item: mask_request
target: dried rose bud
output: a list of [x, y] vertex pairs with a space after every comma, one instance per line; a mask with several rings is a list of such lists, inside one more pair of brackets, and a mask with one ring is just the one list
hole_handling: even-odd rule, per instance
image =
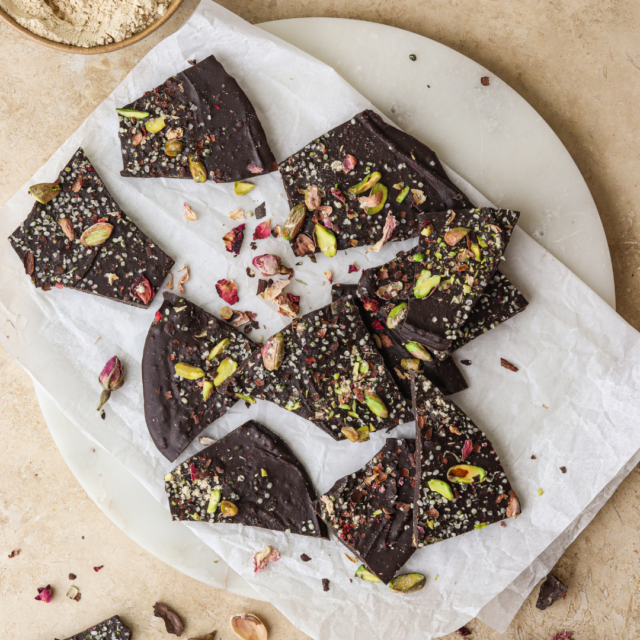
[[271, 231], [270, 227], [271, 219], [268, 219], [257, 226], [254, 232], [253, 236], [253, 240], [264, 239], [271, 235]]
[[267, 340], [262, 349], [263, 366], [269, 371], [277, 370], [282, 364], [284, 353], [284, 334], [278, 333]]
[[278, 274], [280, 270], [281, 258], [278, 256], [271, 254], [264, 254], [254, 258], [252, 262], [253, 266], [260, 272], [262, 276], [273, 276]]
[[116, 355], [107, 362], [99, 376], [99, 381], [103, 389], [100, 399], [100, 403], [98, 407], [98, 412], [109, 398], [112, 391], [116, 390], [122, 387], [124, 383], [124, 375], [122, 363]]
[[215, 286], [218, 294], [224, 301], [231, 305], [235, 304], [239, 301], [238, 294], [238, 286], [231, 280], [223, 280], [218, 281]]
[[243, 242], [245, 225], [241, 224], [233, 229], [223, 236], [223, 241], [227, 251], [237, 256], [239, 253]]
[[134, 283], [130, 290], [130, 294], [135, 298], [138, 298], [143, 304], [148, 305], [155, 295], [154, 288], [147, 279], [141, 274]]
[[46, 603], [50, 603], [52, 596], [52, 590], [51, 585], [47, 585], [46, 587], [42, 588], [37, 588], [39, 594], [33, 599], [37, 600], [42, 601]]

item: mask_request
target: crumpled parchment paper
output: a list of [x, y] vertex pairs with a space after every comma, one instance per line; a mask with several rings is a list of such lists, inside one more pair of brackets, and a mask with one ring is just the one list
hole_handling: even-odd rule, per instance
[[[524, 313], [459, 350], [454, 357], [474, 362], [463, 370], [471, 387], [454, 399], [493, 440], [524, 508], [520, 518], [417, 551], [405, 568], [428, 576], [424, 590], [407, 596], [391, 593], [385, 586], [352, 580], [356, 565], [345, 559], [341, 544], [234, 525], [174, 524], [189, 527], [298, 627], [313, 638], [349, 640], [373, 637], [424, 640], [451, 632], [479, 613], [492, 621], [511, 614], [564, 543], [592, 517], [638, 456], [640, 335], [558, 261], [518, 228], [509, 247], [503, 269], [532, 303]], [[286, 243], [271, 238], [259, 241], [256, 252], [248, 247], [256, 219], [248, 218], [244, 245], [238, 259], [225, 252], [221, 236], [237, 223], [226, 214], [237, 207], [249, 210], [266, 200], [268, 216], [281, 225], [289, 210], [278, 173], [255, 177], [257, 188], [245, 197], [234, 196], [232, 185], [174, 180], [122, 179], [115, 109], [187, 66], [187, 60], [215, 54], [248, 94], [255, 105], [277, 159], [283, 159], [320, 134], [370, 105], [331, 69], [209, 1], [205, 0], [182, 29], [154, 48], [28, 183], [52, 181], [79, 145], [83, 147], [115, 199], [137, 224], [176, 259], [176, 269], [185, 264], [192, 270], [185, 296], [214, 313], [226, 303], [218, 298], [213, 284], [221, 278], [232, 278], [239, 286], [240, 301], [236, 309], [256, 311], [262, 328], [251, 337], [267, 337], [287, 322], [255, 294], [257, 282], [244, 272], [254, 254], [276, 253], [297, 270], [291, 292], [301, 295], [301, 313], [330, 302], [330, 287], [322, 272], [331, 269], [335, 281], [356, 282], [358, 274], [347, 275], [347, 266], [355, 261], [361, 269], [384, 262], [416, 242], [390, 243], [378, 255], [355, 248], [330, 260], [319, 254], [317, 264], [295, 258]], [[163, 476], [173, 466], [155, 450], [144, 423], [140, 367], [144, 340], [161, 296], [147, 312], [71, 290], [43, 292], [31, 286], [6, 238], [28, 214], [33, 202], [24, 187], [3, 209], [0, 218], [0, 318], [3, 344], [45, 389], [72, 422], [124, 464], [158, 500], [165, 502]], [[318, 492], [326, 491], [336, 479], [363, 466], [381, 447], [386, 434], [376, 433], [367, 444], [336, 443], [310, 423], [272, 404], [259, 402], [247, 410], [241, 401], [206, 432], [216, 438], [253, 417], [281, 435], [304, 463]], [[116, 353], [125, 363], [126, 383], [108, 402], [105, 422], [95, 412], [100, 391], [96, 377], [106, 361]], [[259, 574], [252, 572], [252, 556], [267, 544], [277, 547], [283, 558]], [[187, 201], [198, 215], [197, 222], [182, 219], [182, 203]], [[390, 435], [413, 437], [412, 425], [405, 425]], [[517, 374], [500, 367], [500, 356], [519, 367]], [[484, 202], [476, 191], [462, 183], [471, 198]], [[180, 460], [202, 448], [192, 443]], [[321, 578], [330, 579], [330, 591], [323, 592]], [[313, 559], [305, 564], [299, 558], [303, 552]]]

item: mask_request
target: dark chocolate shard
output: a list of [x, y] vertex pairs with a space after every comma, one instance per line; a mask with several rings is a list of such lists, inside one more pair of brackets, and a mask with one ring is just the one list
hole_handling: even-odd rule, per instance
[[256, 206], [255, 211], [255, 216], [258, 220], [263, 218], [266, 217], [266, 205], [264, 202]]
[[448, 351], [458, 331], [468, 321], [470, 313], [490, 283], [497, 269], [519, 216], [516, 211], [479, 208], [435, 213], [427, 213], [420, 216], [420, 252], [415, 257], [422, 258], [415, 263], [415, 274], [408, 303], [408, 315], [400, 332], [408, 339], [418, 341], [437, 351]]
[[279, 368], [269, 371], [263, 366], [261, 350], [257, 349], [241, 368], [229, 386], [230, 392], [270, 401], [311, 421], [335, 439], [366, 440], [371, 430], [390, 429], [413, 419], [409, 406], [402, 396], [375, 347], [353, 299], [347, 296], [297, 319], [280, 332], [284, 340], [284, 356]]
[[420, 479], [415, 488], [414, 533], [414, 545], [421, 547], [485, 527], [508, 517], [517, 517], [520, 512], [520, 504], [491, 442], [463, 411], [443, 395], [424, 376], [411, 372], [413, 405], [416, 422], [416, 465]]
[[414, 459], [415, 441], [408, 439], [387, 439], [384, 446], [364, 468], [337, 481], [329, 491], [314, 502], [315, 510], [344, 545], [365, 565], [367, 569], [385, 583], [389, 582], [415, 551], [412, 541], [412, 529], [414, 489], [416, 468]]
[[[144, 308], [148, 307], [156, 292], [161, 286], [174, 261], [135, 225], [114, 200], [81, 147], [57, 177], [61, 188], [59, 195], [46, 204], [36, 202], [26, 221], [8, 238], [23, 263], [29, 255], [34, 264], [29, 275], [37, 288], [68, 287]], [[148, 282], [147, 295], [139, 296], [131, 291], [141, 276]], [[104, 232], [101, 243], [90, 247], [80, 241], [82, 237], [91, 245], [92, 228]]]
[[119, 616], [116, 615], [68, 638], [65, 640], [85, 640], [88, 638], [97, 640], [98, 638], [124, 640], [130, 640], [132, 636], [132, 632], [122, 621]]
[[396, 329], [387, 328], [388, 310], [382, 303], [373, 306], [370, 302], [366, 307], [362, 300], [375, 300], [375, 291], [373, 291], [375, 269], [364, 270], [358, 285], [333, 284], [332, 295], [334, 301], [345, 295], [352, 295], [357, 304], [361, 315], [390, 373], [405, 399], [411, 402], [410, 370], [406, 368], [408, 359], [412, 361], [411, 365], [418, 364], [425, 376], [447, 395], [461, 391], [469, 387], [453, 360], [449, 358], [442, 362], [432, 357], [430, 361], [417, 361], [413, 354], [409, 353], [404, 346], [406, 342]]
[[556, 577], [550, 574], [549, 574], [540, 587], [539, 594], [536, 606], [539, 610], [544, 610], [551, 606], [555, 601], [561, 598], [565, 598], [569, 588]]
[[242, 364], [251, 352], [253, 344], [239, 331], [182, 297], [165, 291], [164, 300], [147, 335], [142, 359], [142, 374], [146, 423], [154, 443], [163, 455], [173, 461], [201, 431], [227, 411], [237, 399], [219, 391], [225, 374]]
[[149, 117], [139, 118], [119, 117], [119, 131], [124, 168], [120, 175], [131, 177], [159, 177], [193, 179], [189, 161], [190, 157], [202, 163], [203, 180], [211, 179], [220, 182], [240, 181], [276, 170], [277, 166], [256, 111], [237, 81], [227, 73], [221, 63], [212, 55], [193, 66], [189, 67], [123, 108], [128, 110], [149, 113]]
[[[386, 124], [374, 111], [366, 110], [318, 138], [280, 164], [280, 169], [291, 208], [305, 203], [305, 193], [313, 184], [318, 187], [322, 209], [309, 210], [299, 233], [313, 239], [315, 223], [319, 223], [332, 230], [336, 237], [338, 250], [373, 244], [382, 238], [384, 226], [388, 215], [394, 215], [397, 225], [389, 241], [398, 241], [417, 236], [420, 230], [417, 220], [418, 211], [413, 208], [414, 194], [409, 190], [414, 189], [422, 193], [422, 210], [435, 211], [473, 206], [466, 196], [449, 180], [435, 153], [424, 144], [393, 126]], [[384, 193], [383, 200], [374, 206], [368, 206], [370, 213], [366, 213], [367, 202], [357, 200], [380, 191]], [[363, 184], [360, 191], [354, 186], [372, 177], [376, 173], [381, 174], [377, 186]], [[295, 251], [297, 245], [294, 237], [291, 244]]]
[[254, 421], [249, 421], [181, 464], [165, 477], [165, 489], [169, 496], [170, 509], [174, 520], [200, 520], [213, 523], [233, 523], [317, 537], [326, 537], [324, 525], [312, 508], [315, 492], [305, 469], [284, 441], [264, 426]]

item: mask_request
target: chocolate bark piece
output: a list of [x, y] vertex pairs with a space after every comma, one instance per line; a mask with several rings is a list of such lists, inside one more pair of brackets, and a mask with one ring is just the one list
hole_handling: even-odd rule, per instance
[[415, 551], [412, 540], [413, 499], [416, 469], [414, 455], [416, 441], [408, 439], [387, 439], [384, 446], [364, 468], [337, 481], [331, 489], [314, 502], [315, 510], [337, 537], [368, 569], [385, 583], [389, 582]]
[[[436, 211], [473, 206], [466, 196], [451, 182], [436, 155], [431, 149], [411, 136], [386, 123], [372, 111], [366, 110], [311, 142], [302, 149], [281, 163], [280, 167], [290, 207], [305, 203], [305, 191], [315, 184], [322, 194], [321, 205], [331, 208], [331, 212], [308, 211], [300, 235], [312, 239], [316, 222], [332, 229], [336, 237], [338, 250], [373, 244], [380, 239], [388, 214], [395, 216], [397, 225], [390, 240], [397, 241], [417, 236], [420, 230], [417, 222], [418, 212], [413, 207], [413, 193], [408, 189], [416, 189], [424, 194], [423, 210]], [[387, 188], [387, 198], [377, 214], [367, 214], [357, 198], [368, 195], [370, 188], [358, 194], [351, 193], [349, 189], [377, 171], [382, 175], [378, 182]], [[344, 163], [348, 154], [356, 159], [357, 163], [353, 169], [345, 172]], [[298, 239], [292, 239], [292, 245], [297, 255], [306, 255]]]
[[[335, 439], [367, 440], [370, 430], [389, 429], [414, 419], [409, 406], [402, 396], [375, 347], [353, 299], [347, 296], [297, 319], [281, 331], [284, 343], [283, 363], [276, 369], [269, 371], [263, 365], [261, 349], [256, 350], [239, 370], [237, 375], [229, 385], [230, 392], [270, 401], [311, 421]], [[373, 398], [367, 396], [368, 392], [375, 394], [382, 406]], [[389, 414], [386, 418], [381, 408]]]
[[509, 517], [517, 517], [520, 512], [520, 504], [491, 442], [469, 417], [450, 400], [446, 398], [423, 376], [412, 371], [412, 385], [413, 405], [416, 423], [416, 467], [421, 481], [416, 482], [413, 533], [416, 546], [422, 547], [481, 528]]
[[566, 598], [568, 587], [561, 582], [558, 578], [550, 574], [549, 574], [540, 587], [539, 594], [536, 606], [539, 610], [544, 610], [551, 606], [555, 601], [561, 598]]
[[[46, 204], [36, 203], [26, 220], [8, 239], [23, 262], [28, 253], [32, 254], [34, 266], [31, 281], [38, 287], [48, 291], [52, 286], [73, 288], [137, 306], [147, 308], [174, 263], [173, 259], [165, 253], [133, 223], [111, 196], [81, 147], [59, 175], [60, 194]], [[103, 222], [113, 227], [109, 236], [103, 243], [96, 246], [86, 246], [79, 241], [85, 231]], [[141, 275], [146, 278], [151, 288], [151, 298], [146, 302], [131, 293], [131, 289]], [[67, 236], [72, 227], [73, 241]]]
[[420, 242], [420, 262], [416, 263], [414, 280], [408, 303], [408, 314], [400, 332], [406, 339], [417, 341], [434, 350], [447, 352], [456, 336], [456, 331], [468, 321], [470, 312], [489, 284], [498, 267], [519, 216], [517, 211], [499, 209], [480, 208], [474, 209], [422, 214], [419, 220], [421, 229]]
[[[250, 354], [253, 343], [239, 331], [182, 297], [165, 291], [164, 300], [148, 332], [143, 352], [142, 371], [145, 417], [150, 434], [156, 446], [164, 456], [173, 461], [201, 431], [227, 411], [238, 399], [221, 392], [214, 382], [224, 361], [232, 362], [239, 367]], [[196, 371], [188, 370], [181, 376], [176, 368], [178, 364], [192, 366]], [[211, 358], [216, 346], [221, 352]], [[220, 346], [223, 340], [230, 341]], [[190, 374], [195, 379], [187, 379]], [[206, 392], [211, 394], [205, 399]]]
[[[264, 426], [254, 421], [249, 421], [181, 464], [165, 477], [165, 489], [168, 494], [171, 513], [174, 520], [200, 520], [213, 523], [233, 523], [317, 537], [326, 537], [324, 525], [311, 507], [316, 495], [305, 469], [284, 441]], [[225, 515], [225, 500], [237, 508], [236, 515]]]
[[68, 638], [65, 640], [109, 640], [113, 639], [122, 640], [130, 640], [132, 633], [130, 629], [124, 624], [120, 618], [116, 615]]
[[[414, 355], [408, 352], [405, 347], [406, 342], [396, 329], [389, 329], [386, 325], [388, 317], [388, 310], [386, 306], [372, 304], [376, 295], [372, 289], [374, 268], [364, 271], [358, 285], [333, 284], [332, 295], [334, 301], [345, 295], [352, 295], [358, 306], [361, 315], [390, 373], [405, 399], [411, 402], [411, 390], [409, 370], [402, 366], [403, 360], [415, 360]], [[433, 357], [430, 361], [418, 361], [425, 376], [446, 394], [452, 394], [468, 388], [466, 381], [453, 360], [449, 358], [441, 362]], [[363, 299], [369, 302], [365, 305]]]
[[[268, 144], [265, 133], [253, 106], [236, 80], [227, 73], [221, 63], [213, 55], [177, 74], [122, 109], [150, 113], [149, 117], [139, 119], [119, 116], [119, 132], [124, 168], [120, 175], [131, 177], [159, 177], [192, 179], [189, 163], [190, 155], [204, 164], [204, 178], [222, 182], [238, 181], [277, 170], [277, 164]], [[165, 126], [155, 133], [148, 131], [147, 124], [153, 131], [155, 118], [162, 118]], [[167, 150], [166, 143], [174, 143]]]

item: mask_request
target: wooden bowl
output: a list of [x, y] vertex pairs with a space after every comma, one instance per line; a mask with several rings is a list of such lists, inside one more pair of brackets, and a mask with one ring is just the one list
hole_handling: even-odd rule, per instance
[[27, 29], [19, 24], [3, 10], [0, 8], [0, 18], [20, 33], [32, 40], [39, 43], [62, 52], [85, 55], [101, 54], [116, 51], [140, 41], [149, 35], [165, 23], [179, 8], [184, 0], [172, 0], [165, 13], [165, 14], [142, 30], [131, 36], [119, 42], [105, 45], [99, 45], [88, 48], [56, 42], [37, 35]]

